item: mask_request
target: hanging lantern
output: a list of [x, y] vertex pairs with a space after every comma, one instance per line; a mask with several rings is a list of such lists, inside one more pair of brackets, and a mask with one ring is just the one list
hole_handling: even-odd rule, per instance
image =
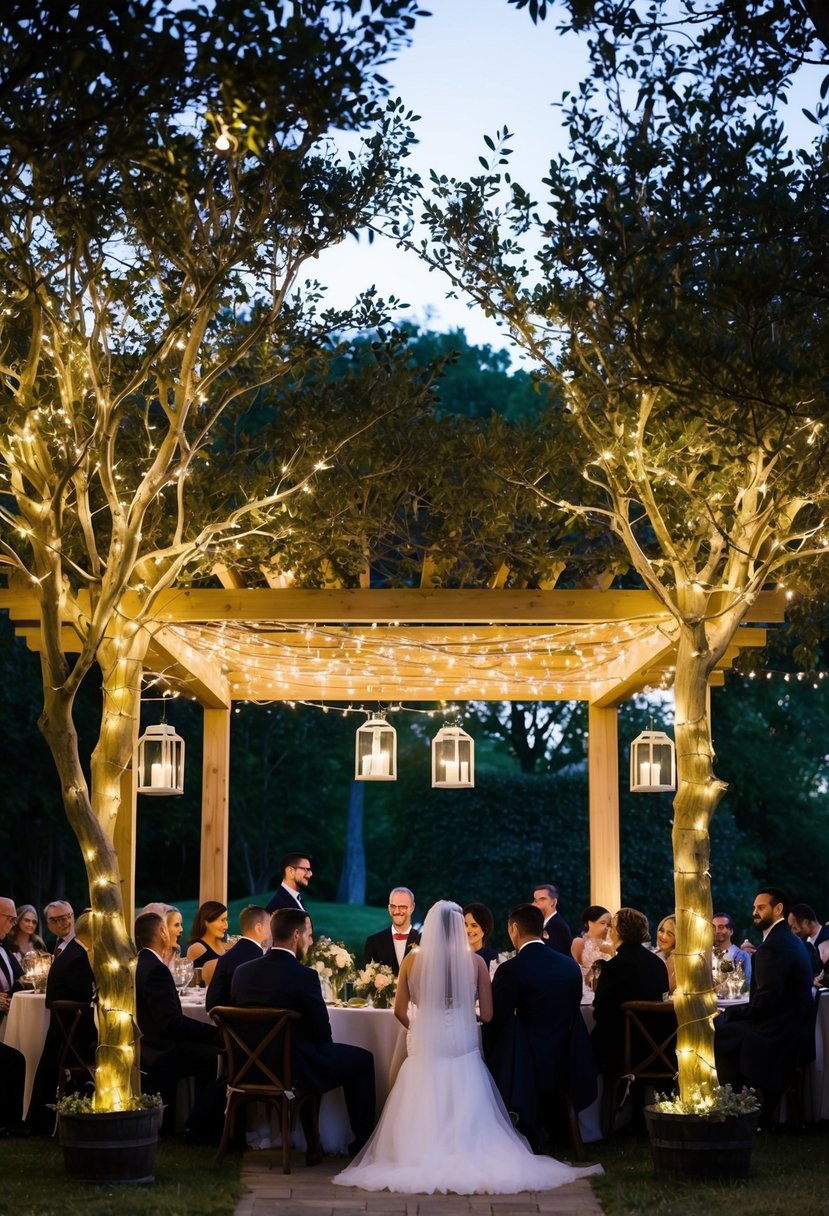
[[367, 720], [356, 732], [355, 751], [355, 780], [370, 781], [395, 781], [397, 777], [397, 737], [395, 728], [388, 723], [383, 715], [378, 713]]
[[474, 788], [474, 739], [458, 725], [442, 727], [432, 741], [432, 787], [445, 788]]
[[676, 790], [675, 745], [671, 738], [664, 732], [651, 730], [642, 732], [630, 745], [630, 792], [662, 792]]
[[184, 765], [185, 743], [172, 726], [163, 722], [148, 727], [138, 741], [136, 756], [136, 768], [138, 776], [137, 793], [151, 795], [174, 795], [183, 793], [184, 783]]

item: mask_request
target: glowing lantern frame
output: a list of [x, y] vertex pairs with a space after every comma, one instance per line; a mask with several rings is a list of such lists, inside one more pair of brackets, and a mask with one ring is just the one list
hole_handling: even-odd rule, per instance
[[630, 789], [631, 793], [662, 792], [674, 791], [676, 787], [676, 768], [675, 745], [673, 741], [665, 732], [649, 730], [641, 733], [630, 744]]
[[458, 725], [442, 726], [432, 741], [431, 747], [432, 759], [432, 788], [474, 788], [474, 739]]
[[148, 726], [138, 742], [136, 752], [136, 769], [138, 776], [137, 793], [156, 796], [181, 795], [184, 790], [184, 775], [185, 743], [172, 726], [163, 722], [156, 725]]
[[368, 718], [366, 722], [357, 729], [355, 740], [355, 780], [364, 781], [397, 781], [397, 734], [395, 728], [389, 724], [383, 714], [378, 713]]

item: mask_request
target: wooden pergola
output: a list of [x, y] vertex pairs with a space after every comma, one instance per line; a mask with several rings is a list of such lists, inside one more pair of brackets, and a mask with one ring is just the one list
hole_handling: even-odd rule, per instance
[[[639, 692], [670, 685], [676, 642], [676, 622], [650, 592], [637, 590], [406, 589], [402, 590], [221, 587], [214, 589], [182, 588], [160, 593], [155, 604], [144, 670], [196, 699], [203, 706], [203, 747], [200, 897], [226, 900], [231, 716], [234, 701], [323, 701], [327, 703], [480, 700], [579, 700], [588, 702], [590, 901], [620, 905], [619, 798], [617, 711], [619, 704]], [[710, 683], [719, 684], [741, 649], [764, 646], [767, 626], [784, 620], [785, 594], [767, 591], [756, 598]], [[135, 773], [125, 771], [116, 837], [128, 924], [134, 913], [136, 817], [137, 807]], [[30, 593], [0, 589], [0, 607], [8, 609], [16, 631], [34, 651], [41, 645], [37, 602]], [[68, 653], [81, 648], [68, 623], [63, 638]]]

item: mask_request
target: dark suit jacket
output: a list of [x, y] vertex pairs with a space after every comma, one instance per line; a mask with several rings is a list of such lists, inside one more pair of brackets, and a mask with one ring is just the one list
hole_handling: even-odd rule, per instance
[[266, 907], [267, 913], [272, 913], [280, 908], [301, 909], [302, 905], [298, 902], [284, 886], [280, 884], [276, 889], [274, 894]]
[[640, 944], [621, 944], [615, 956], [604, 961], [596, 986], [593, 1005], [595, 1025], [591, 1038], [600, 1066], [604, 1072], [614, 1076], [621, 1069], [624, 1053], [624, 1015], [620, 1006], [626, 1001], [661, 1001], [664, 993], [668, 990], [668, 973], [663, 959]]
[[[95, 981], [87, 950], [74, 937], [52, 964], [48, 974], [45, 995], [45, 1006], [51, 1010], [54, 1001], [63, 1000], [78, 1002], [88, 1007], [81, 1019], [76, 1036], [76, 1043], [84, 1060], [93, 1060], [98, 1038], [92, 1006], [95, 994]], [[54, 1023], [50, 1022], [50, 1032]]]
[[3, 952], [1, 965], [8, 981], [10, 972], [11, 980], [10, 992], [18, 991], [21, 987], [22, 968], [16, 957], [2, 946]]
[[150, 949], [143, 949], [139, 952], [136, 970], [136, 1001], [137, 1019], [141, 1034], [142, 1065], [151, 1064], [161, 1055], [175, 1049], [179, 1043], [198, 1043], [218, 1047], [220, 1040], [217, 1027], [184, 1016], [172, 972]]
[[[240, 1007], [264, 1007], [290, 1009], [299, 1013], [302, 1021], [293, 1028], [292, 1061], [295, 1081], [304, 1088], [324, 1092], [331, 1087], [334, 1059], [332, 1036], [328, 1012], [322, 997], [319, 975], [315, 970], [300, 963], [289, 950], [274, 948], [257, 960], [243, 964], [234, 973], [231, 985], [231, 1004]], [[275, 1053], [274, 1062], [281, 1064], [281, 1046]]]
[[544, 923], [544, 941], [547, 946], [566, 956], [571, 957], [572, 934], [569, 926], [559, 913], [556, 913]]
[[748, 1004], [730, 1009], [715, 1020], [716, 1046], [718, 1051], [737, 1056], [740, 1072], [751, 1085], [780, 1090], [785, 1086], [791, 1068], [800, 1053], [813, 1052], [815, 1006], [812, 994], [812, 967], [805, 945], [783, 920], [774, 925], [754, 954]]
[[547, 948], [542, 941], [525, 945], [516, 956], [500, 964], [493, 979], [493, 1018], [483, 1029], [483, 1041], [486, 1060], [508, 1109], [518, 1114], [522, 1128], [533, 1141], [539, 1137], [539, 1095], [569, 1082], [570, 1052], [574, 1025], [580, 1014], [582, 979], [580, 968], [575, 961]]
[[829, 938], [829, 924], [824, 924], [819, 931], [814, 943], [815, 948], [816, 948]]
[[[374, 961], [391, 967], [395, 975], [399, 975], [399, 966], [392, 936], [393, 929], [390, 927], [367, 938], [364, 947], [363, 966]], [[409, 933], [404, 952], [404, 957], [409, 953], [414, 945], [419, 945], [421, 934], [412, 927]]]
[[232, 978], [237, 968], [242, 964], [262, 958], [262, 948], [250, 938], [243, 936], [228, 951], [219, 958], [206, 993], [206, 1007], [208, 1011], [218, 1005], [230, 1005], [230, 1000]]

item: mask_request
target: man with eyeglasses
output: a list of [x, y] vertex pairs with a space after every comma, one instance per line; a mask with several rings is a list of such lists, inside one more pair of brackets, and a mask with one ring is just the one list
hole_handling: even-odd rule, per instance
[[293, 851], [285, 854], [281, 860], [282, 882], [265, 908], [269, 914], [281, 908], [298, 909], [304, 910], [303, 895], [307, 890], [308, 884], [313, 871], [308, 854]]
[[374, 962], [389, 965], [397, 976], [403, 959], [420, 941], [420, 933], [412, 927], [411, 919], [415, 906], [413, 892], [406, 887], [396, 887], [390, 892], [388, 910], [392, 924], [389, 927], [368, 937], [365, 943], [363, 965]]
[[53, 950], [53, 957], [57, 958], [75, 935], [74, 912], [68, 901], [58, 900], [48, 904], [44, 910], [44, 916], [48, 930], [54, 934], [56, 939]]
[[[17, 1049], [0, 1042], [0, 1137], [4, 1137], [27, 1134], [22, 1118], [23, 1094], [25, 1079], [25, 1058]], [[18, 989], [21, 970], [15, 959], [0, 944], [0, 1019], [4, 1018], [10, 1006], [12, 993]], [[7, 897], [0, 897], [0, 942], [5, 938], [17, 922], [17, 915], [14, 901]]]

